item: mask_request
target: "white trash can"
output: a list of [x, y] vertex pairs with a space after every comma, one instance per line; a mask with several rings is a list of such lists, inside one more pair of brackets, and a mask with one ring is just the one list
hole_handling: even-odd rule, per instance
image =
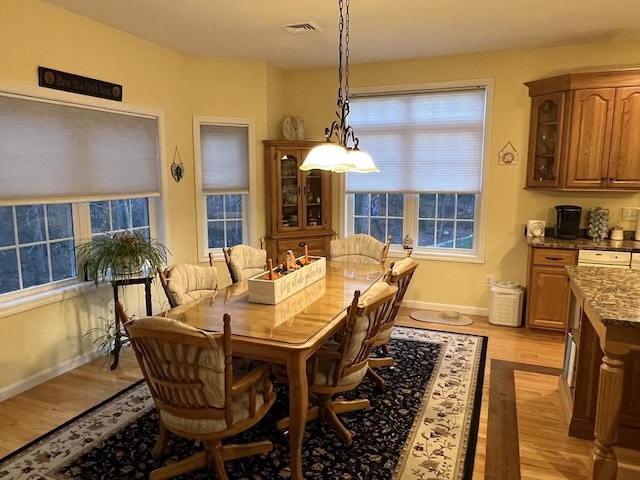
[[514, 327], [518, 327], [522, 325], [523, 291], [521, 287], [518, 283], [509, 281], [497, 281], [492, 285], [491, 290], [489, 308], [489, 324]]

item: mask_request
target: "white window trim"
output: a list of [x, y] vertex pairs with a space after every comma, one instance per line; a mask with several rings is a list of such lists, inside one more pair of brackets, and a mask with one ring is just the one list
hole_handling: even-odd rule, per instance
[[[486, 189], [487, 181], [486, 177], [489, 170], [490, 146], [492, 123], [494, 84], [494, 78], [469, 79], [422, 83], [364, 87], [351, 87], [351, 96], [375, 94], [389, 94], [416, 91], [463, 89], [483, 84], [486, 88], [486, 111], [482, 175], [482, 188], [480, 196], [480, 205], [475, 205], [478, 210], [476, 215], [477, 221], [475, 235], [477, 235], [477, 250], [472, 253], [450, 249], [444, 249], [437, 251], [430, 249], [414, 248], [412, 257], [418, 259], [458, 262], [465, 263], [484, 263], [486, 247], [486, 213], [487, 194]], [[350, 235], [347, 218], [347, 211], [353, 211], [353, 205], [347, 200], [346, 189], [346, 179], [341, 175], [338, 183], [339, 199], [339, 230], [340, 236]], [[407, 254], [400, 245], [391, 245], [389, 252], [389, 256], [399, 256], [403, 257]], [[393, 243], [401, 243], [402, 239], [393, 239]], [[356, 134], [357, 136], [357, 125], [352, 125]], [[361, 145], [362, 150], [366, 151], [366, 145]], [[415, 221], [417, 221], [417, 212], [413, 212], [416, 216]]]
[[246, 126], [248, 137], [249, 187], [248, 202], [243, 199], [243, 214], [242, 223], [248, 244], [258, 244], [259, 238], [255, 232], [257, 232], [257, 221], [255, 213], [257, 209], [257, 199], [255, 194], [257, 186], [255, 160], [256, 151], [255, 144], [255, 120], [251, 118], [237, 117], [193, 116], [193, 125], [194, 161], [196, 205], [196, 222], [198, 257], [198, 262], [207, 262], [209, 252], [213, 252], [215, 261], [224, 261], [222, 249], [209, 249], [207, 241], [207, 225], [205, 195], [202, 189], [202, 165], [200, 135], [200, 126], [204, 124], [213, 125], [236, 126]]
[[[156, 117], [158, 122], [159, 160], [158, 168], [161, 176], [161, 196], [148, 197], [151, 236], [170, 245], [168, 223], [162, 199], [166, 197], [168, 189], [168, 174], [162, 166], [166, 164], [165, 133], [165, 121], [164, 114], [161, 110], [88, 96], [81, 96], [72, 93], [29, 85], [0, 82], [0, 92], [15, 95], [30, 97], [84, 107], [88, 106], [116, 112], [137, 114]], [[78, 279], [70, 279], [22, 290], [5, 295], [0, 303], [0, 318], [16, 314], [78, 296], [90, 288], [96, 288], [93, 282]], [[74, 228], [74, 238], [78, 242], [91, 238], [87, 204], [87, 219], [79, 219], [77, 213], [79, 204], [72, 204]], [[55, 203], [65, 203], [65, 199], [56, 199]], [[52, 203], [44, 201], [41, 203]]]

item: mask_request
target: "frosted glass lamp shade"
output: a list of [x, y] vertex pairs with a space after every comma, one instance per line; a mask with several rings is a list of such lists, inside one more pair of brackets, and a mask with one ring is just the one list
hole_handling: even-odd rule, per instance
[[349, 157], [346, 149], [333, 143], [327, 142], [313, 148], [309, 153], [300, 167], [300, 170], [306, 171], [316, 169], [334, 171], [334, 172], [351, 170], [355, 167], [354, 163]]
[[358, 149], [348, 150], [348, 156], [351, 162], [355, 163], [355, 167], [350, 171], [365, 173], [375, 172], [379, 172], [379, 170], [375, 164], [373, 160], [369, 154], [361, 150]]

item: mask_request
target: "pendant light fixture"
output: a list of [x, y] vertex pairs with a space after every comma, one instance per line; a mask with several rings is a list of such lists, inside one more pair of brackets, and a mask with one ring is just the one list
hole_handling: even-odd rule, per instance
[[[336, 113], [338, 120], [333, 121], [330, 127], [325, 129], [325, 136], [326, 142], [312, 149], [301, 166], [300, 170], [310, 170], [314, 169], [329, 170], [338, 173], [350, 171], [361, 172], [375, 172], [379, 171], [369, 154], [359, 149], [358, 145], [359, 141], [355, 135], [352, 127], [348, 125], [349, 104], [349, 0], [344, 0], [344, 12], [343, 8], [343, 0], [338, 0], [339, 10], [339, 55], [337, 108]], [[336, 139], [338, 143], [332, 143], [332, 136]]]

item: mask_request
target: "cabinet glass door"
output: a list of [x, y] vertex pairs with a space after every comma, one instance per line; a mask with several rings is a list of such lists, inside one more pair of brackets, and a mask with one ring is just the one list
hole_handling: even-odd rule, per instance
[[556, 154], [556, 144], [558, 129], [558, 105], [551, 100], [545, 100], [538, 108], [538, 120], [536, 140], [535, 177], [537, 181], [547, 181], [555, 179]]
[[559, 185], [559, 162], [562, 113], [562, 93], [535, 97], [532, 105], [534, 122], [532, 126], [535, 130], [530, 144], [532, 165], [529, 172], [529, 185], [555, 186]]
[[307, 227], [311, 228], [323, 226], [322, 210], [323, 198], [323, 178], [320, 170], [312, 170], [306, 175], [304, 192], [305, 196], [305, 204], [304, 215]]
[[281, 211], [280, 226], [280, 230], [299, 229], [300, 225], [299, 211], [300, 197], [300, 191], [298, 167], [298, 160], [296, 156], [287, 153], [280, 158], [280, 192], [281, 198], [280, 207]]

